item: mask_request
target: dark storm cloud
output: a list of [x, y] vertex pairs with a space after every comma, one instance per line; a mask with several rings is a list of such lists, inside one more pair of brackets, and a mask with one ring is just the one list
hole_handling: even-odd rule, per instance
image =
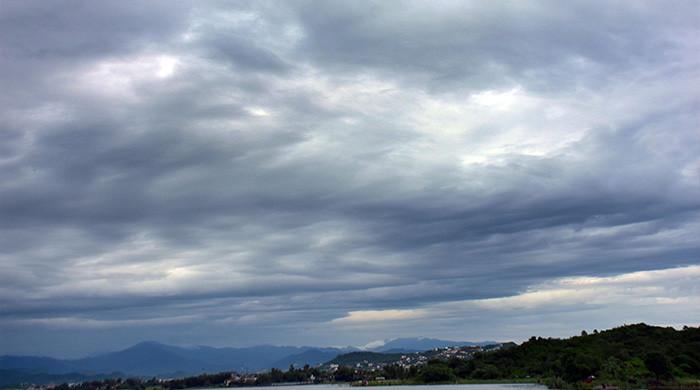
[[47, 5], [39, 2], [11, 2], [3, 5], [2, 18], [2, 50], [21, 58], [83, 58], [117, 54], [158, 42], [167, 41], [183, 29], [188, 14], [186, 7], [175, 7], [165, 2], [156, 2], [150, 3], [139, 9], [118, 3], [105, 4], [101, 5], [78, 1], [66, 1]]
[[[152, 3], [143, 8], [120, 3], [8, 3], [0, 9], [0, 81], [7, 86], [0, 109], [0, 328], [14, 336], [0, 342], [2, 351], [56, 352], [66, 348], [77, 334], [90, 334], [74, 354], [154, 337], [156, 327], [172, 342], [207, 343], [289, 342], [348, 344], [373, 338], [432, 333], [460, 338], [497, 338], [491, 299], [530, 304], [529, 292], [562, 289], [561, 278], [641, 275], [658, 281], [659, 299], [698, 299], [689, 286], [665, 290], [669, 279], [660, 270], [684, 266], [693, 273], [699, 261], [700, 171], [698, 125], [697, 14], [695, 2], [649, 3], [473, 3], [298, 2], [278, 3]], [[555, 312], [540, 306], [504, 314], [524, 321], [538, 314], [576, 318], [580, 305], [562, 299]], [[623, 298], [585, 308], [625, 323], [628, 318], [614, 315]], [[60, 332], [65, 342], [25, 347], [49, 328]], [[527, 337], [530, 330], [502, 327], [504, 337]], [[382, 316], [407, 320], [384, 328], [371, 321]], [[617, 292], [622, 279], [595, 279]], [[659, 306], [648, 322], [671, 315]], [[472, 330], [454, 330], [458, 322], [469, 322]]]
[[679, 39], [697, 39], [684, 35], [697, 26], [697, 4], [682, 1], [672, 2], [662, 10], [650, 3], [629, 4], [624, 2], [604, 5], [596, 2], [573, 2], [562, 8], [556, 2], [510, 3], [493, 4], [472, 2], [450, 2], [437, 7], [419, 2], [404, 1], [397, 4], [374, 2], [370, 4], [335, 1], [322, 3], [308, 2], [299, 13], [308, 38], [303, 43], [304, 51], [325, 65], [355, 71], [359, 68], [378, 68], [387, 74], [409, 79], [416, 78], [440, 89], [469, 88], [486, 88], [525, 82], [529, 87], [553, 92], [565, 87], [596, 87], [591, 77], [602, 83], [624, 71], [665, 62], [664, 55], [675, 50]]

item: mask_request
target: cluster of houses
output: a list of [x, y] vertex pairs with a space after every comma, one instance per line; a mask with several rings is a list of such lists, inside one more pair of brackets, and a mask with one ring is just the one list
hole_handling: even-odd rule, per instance
[[411, 354], [407, 355], [402, 355], [400, 359], [396, 364], [404, 368], [409, 368], [415, 366], [420, 366], [426, 364], [429, 359], [428, 357], [422, 354]]
[[51, 390], [55, 388], [57, 386], [54, 384], [46, 384], [44, 385], [30, 385], [30, 386], [25, 389], [27, 390]]
[[[378, 371], [385, 366], [389, 364], [393, 364], [393, 362], [387, 363], [376, 362], [372, 362], [367, 360], [362, 360], [364, 361], [357, 362], [349, 366], [349, 367], [353, 368], [357, 371], [367, 371], [371, 372]], [[341, 365], [337, 364], [330, 364], [321, 368], [324, 370], [333, 373], [337, 371]]]
[[448, 360], [453, 358], [464, 359], [468, 359], [472, 357], [476, 353], [482, 352], [495, 351], [502, 348], [502, 344], [493, 344], [495, 345], [479, 346], [469, 346], [453, 347], [439, 348], [432, 350], [437, 353], [431, 357], [442, 360]]
[[432, 350], [421, 353], [402, 355], [400, 359], [397, 363], [403, 368], [407, 368], [424, 365], [431, 359], [445, 360], [456, 359], [471, 359], [475, 353], [499, 350], [503, 346], [500, 344], [494, 344], [496, 345], [480, 346], [455, 346], [440, 348], [436, 348]]
[[[437, 348], [423, 352], [410, 353], [402, 354], [397, 360], [391, 361], [383, 361], [379, 362], [368, 360], [364, 360], [355, 362], [349, 366], [357, 370], [373, 372], [379, 371], [386, 366], [395, 364], [400, 366], [405, 369], [409, 369], [412, 367], [419, 367], [426, 364], [430, 360], [435, 359], [447, 361], [454, 358], [461, 359], [471, 359], [475, 353], [494, 351], [502, 348], [504, 344], [496, 344], [486, 346], [456, 346]], [[339, 364], [330, 364], [324, 367], [330, 372], [334, 372], [339, 368]]]
[[251, 385], [256, 383], [259, 377], [255, 374], [244, 374], [232, 373], [230, 377], [224, 381], [224, 385], [228, 387], [233, 386], [244, 384], [249, 384]]

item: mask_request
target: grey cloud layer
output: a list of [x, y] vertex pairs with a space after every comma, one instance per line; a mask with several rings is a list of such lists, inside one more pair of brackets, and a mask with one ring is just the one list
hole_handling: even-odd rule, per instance
[[[149, 3], [146, 9], [123, 3], [7, 3], [0, 11], [0, 78], [7, 92], [0, 98], [0, 326], [11, 338], [0, 340], [0, 349], [12, 352], [80, 353], [152, 337], [157, 325], [171, 342], [237, 344], [255, 341], [347, 344], [367, 338], [429, 333], [431, 321], [381, 329], [335, 328], [350, 311], [419, 310], [449, 303], [512, 296], [561, 277], [610, 275], [699, 264], [700, 168], [698, 38], [697, 2], [643, 3], [538, 2], [495, 5], [488, 3], [361, 2], [209, 3]], [[460, 331], [444, 321], [432, 323], [438, 333], [489, 338], [499, 315], [478, 308], [442, 316], [466, 323]], [[527, 337], [532, 328], [503, 330], [510, 337]], [[79, 333], [85, 344], [72, 350], [66, 348]], [[57, 332], [61, 337], [46, 340], [45, 332]], [[525, 313], [536, 317], [539, 306]]]

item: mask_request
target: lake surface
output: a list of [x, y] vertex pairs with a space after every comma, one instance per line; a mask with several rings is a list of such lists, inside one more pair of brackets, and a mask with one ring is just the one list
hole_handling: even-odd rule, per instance
[[[321, 385], [305, 385], [277, 386], [261, 387], [267, 389], [272, 388], [283, 390], [336, 390], [365, 389], [370, 390], [379, 389], [402, 390], [547, 390], [547, 386], [535, 384], [462, 384], [426, 385], [417, 385], [413, 386], [409, 385], [383, 386], [353, 387], [347, 385], [338, 385], [325, 384]], [[256, 389], [260, 387], [251, 387], [247, 389]], [[220, 389], [211, 389], [214, 390], [222, 390]]]

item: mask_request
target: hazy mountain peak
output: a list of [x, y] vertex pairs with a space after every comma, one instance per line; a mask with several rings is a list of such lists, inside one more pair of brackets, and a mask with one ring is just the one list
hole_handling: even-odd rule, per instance
[[439, 339], [424, 337], [404, 337], [398, 338], [384, 340], [381, 344], [378, 342], [373, 342], [366, 345], [375, 344], [366, 350], [381, 352], [392, 351], [398, 352], [401, 351], [409, 351], [414, 352], [446, 347], [451, 346], [462, 346], [497, 344], [497, 342], [493, 341], [479, 341], [475, 342], [469, 341], [456, 341]]
[[168, 345], [156, 341], [148, 340], [146, 341], [139, 342], [125, 349], [129, 349], [134, 348], [153, 347], [168, 347]]

